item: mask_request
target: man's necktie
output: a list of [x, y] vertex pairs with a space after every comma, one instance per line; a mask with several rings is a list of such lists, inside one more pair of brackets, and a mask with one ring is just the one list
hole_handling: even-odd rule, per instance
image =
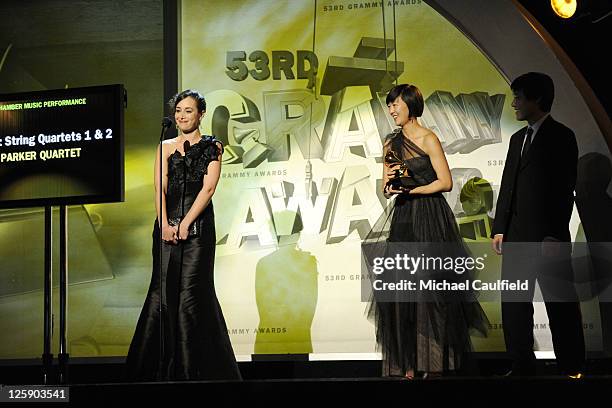
[[526, 133], [521, 156], [521, 161], [523, 161], [526, 159], [532, 140], [533, 128], [529, 127], [528, 128]]

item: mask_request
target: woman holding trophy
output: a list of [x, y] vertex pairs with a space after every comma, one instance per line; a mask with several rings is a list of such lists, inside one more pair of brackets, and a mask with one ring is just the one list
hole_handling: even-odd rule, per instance
[[[437, 136], [430, 130], [420, 125], [418, 119], [424, 111], [424, 101], [420, 90], [414, 85], [403, 84], [395, 86], [388, 94], [386, 100], [390, 114], [398, 128], [388, 135], [384, 144], [383, 191], [386, 198], [396, 197], [364, 242], [385, 236], [382, 251], [388, 252], [389, 243], [440, 243], [439, 247], [450, 248], [453, 253], [469, 253], [460, 234], [454, 215], [442, 193], [452, 189], [452, 176], [442, 146]], [[375, 321], [377, 343], [381, 347], [383, 356], [383, 376], [402, 376], [411, 379], [418, 375], [425, 377], [439, 376], [459, 370], [464, 352], [471, 349], [470, 329], [474, 329], [486, 336], [488, 322], [480, 304], [468, 292], [467, 301], [465, 293], [458, 297], [433, 293], [424, 301], [372, 301], [369, 306], [368, 315]]]

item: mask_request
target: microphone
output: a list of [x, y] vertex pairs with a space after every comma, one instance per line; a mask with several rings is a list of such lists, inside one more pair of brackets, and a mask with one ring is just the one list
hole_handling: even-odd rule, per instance
[[171, 119], [167, 117], [164, 117], [162, 120], [162, 127], [165, 129], [169, 128], [172, 124], [173, 123]]
[[162, 126], [160, 137], [160, 142], [163, 142], [165, 134], [166, 134], [167, 130], [171, 127], [173, 123], [171, 119], [167, 117], [164, 117], [161, 124]]

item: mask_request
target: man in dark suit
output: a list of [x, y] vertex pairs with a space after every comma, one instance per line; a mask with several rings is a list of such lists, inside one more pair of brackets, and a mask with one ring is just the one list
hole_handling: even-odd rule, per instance
[[[547, 287], [541, 270], [532, 266], [541, 264], [528, 257], [534, 254], [541, 256], [551, 244], [558, 254], [559, 247], [568, 248], [570, 240], [569, 223], [573, 207], [578, 151], [574, 132], [551, 117], [550, 112], [554, 96], [554, 86], [551, 78], [541, 73], [530, 72], [515, 79], [510, 86], [515, 96], [512, 104], [518, 121], [527, 121], [528, 125], [511, 136], [500, 189], [492, 231], [493, 247], [497, 254], [504, 254], [502, 265], [502, 278], [514, 281], [518, 278], [528, 279], [531, 293], [517, 300], [502, 292], [502, 316], [506, 348], [513, 361], [512, 375], [535, 375], [535, 364], [533, 326], [533, 288], [537, 280], [544, 296], [554, 348], [560, 372], [571, 377], [580, 377], [584, 362], [585, 349], [580, 308], [572, 284], [571, 260], [569, 256], [551, 271], [554, 288]], [[546, 294], [559, 288], [558, 282], [567, 282], [563, 298], [553, 300]]]

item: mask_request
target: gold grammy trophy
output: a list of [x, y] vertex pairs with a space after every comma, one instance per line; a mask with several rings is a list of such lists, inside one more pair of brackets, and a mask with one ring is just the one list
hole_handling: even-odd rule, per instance
[[412, 176], [406, 161], [399, 158], [395, 151], [389, 150], [385, 156], [384, 161], [389, 168], [399, 165], [399, 167], [395, 169], [394, 177], [387, 182], [387, 186], [395, 190], [409, 191], [418, 185]]

